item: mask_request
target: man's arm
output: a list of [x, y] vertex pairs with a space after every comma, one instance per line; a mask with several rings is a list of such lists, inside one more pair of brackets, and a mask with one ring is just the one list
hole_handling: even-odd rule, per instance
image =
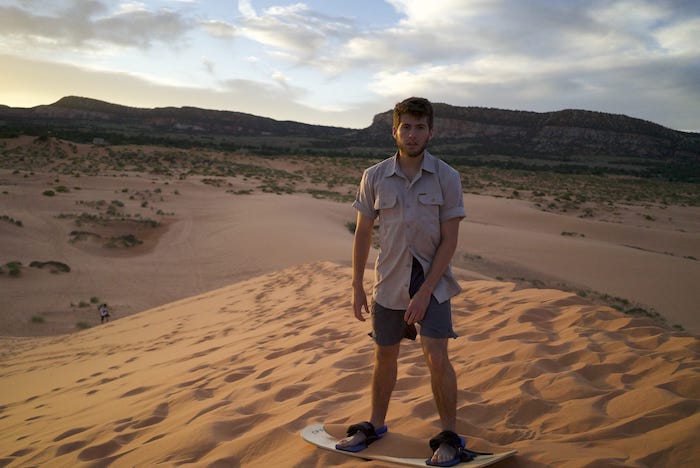
[[462, 217], [456, 217], [445, 221], [440, 224], [441, 240], [429, 270], [422, 285], [417, 293], [413, 296], [405, 313], [405, 320], [409, 325], [423, 319], [430, 301], [431, 295], [448, 267], [456, 250], [458, 239], [459, 227]]
[[358, 211], [353, 245], [352, 262], [352, 281], [353, 295], [352, 302], [354, 314], [357, 319], [361, 321], [365, 321], [363, 311], [369, 314], [368, 304], [363, 282], [365, 269], [371, 246], [374, 219], [367, 216]]

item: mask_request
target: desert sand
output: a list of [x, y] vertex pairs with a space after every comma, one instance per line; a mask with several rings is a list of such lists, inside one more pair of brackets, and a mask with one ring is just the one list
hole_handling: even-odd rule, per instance
[[[22, 222], [22, 226], [0, 220], [0, 263], [22, 261], [21, 276], [0, 275], [0, 466], [293, 466], [298, 467], [357, 466], [357, 460], [316, 449], [300, 440], [299, 431], [310, 423], [347, 424], [368, 418], [372, 355], [368, 325], [352, 318], [349, 299], [351, 234], [347, 226], [356, 215], [348, 203], [315, 199], [307, 194], [280, 195], [260, 193], [255, 182], [238, 176], [214, 185], [203, 177], [176, 178], [134, 173], [72, 176], [0, 170], [0, 214]], [[458, 338], [450, 344], [459, 383], [458, 428], [475, 450], [518, 449], [518, 456], [502, 467], [700, 466], [700, 315], [700, 208], [675, 206], [628, 210], [613, 221], [538, 211], [526, 201], [465, 194], [466, 212], [454, 265], [464, 291], [452, 302]], [[388, 420], [391, 431], [427, 439], [439, 430], [419, 343], [406, 342], [402, 349], [398, 381]], [[667, 322], [629, 315], [593, 301], [592, 292], [630, 300], [629, 305], [660, 311]], [[116, 200], [116, 209], [130, 218], [122, 222], [76, 224], [73, 214], [104, 212]], [[144, 243], [128, 248], [105, 248], [106, 238], [132, 233]], [[59, 261], [71, 267], [68, 273], [27, 267], [31, 261]], [[107, 302], [112, 309], [112, 322], [100, 326], [96, 302]], [[49, 198], [41, 192], [59, 185], [69, 189]], [[157, 219], [157, 228], [134, 221]], [[75, 231], [91, 232], [86, 239], [75, 235]], [[367, 270], [367, 290], [371, 288], [372, 273]]]
[[[108, 303], [118, 318], [289, 266], [318, 261], [330, 261], [348, 265], [353, 235], [346, 225], [356, 218], [350, 203], [314, 198], [306, 194], [274, 195], [255, 190], [255, 181], [240, 178], [222, 179], [223, 187], [209, 184], [206, 177], [189, 177], [183, 180], [139, 173], [73, 177], [47, 173], [25, 174], [0, 169], [0, 215], [22, 221], [22, 227], [0, 220], [0, 265], [19, 260], [24, 266], [20, 279], [0, 274], [0, 289], [6, 299], [0, 317], [0, 335], [19, 336], [49, 335], [76, 331], [76, 324], [95, 324], [97, 304], [90, 299]], [[653, 223], [640, 216], [636, 207], [614, 222], [540, 211], [526, 201], [464, 194], [467, 217], [460, 227], [460, 242], [453, 264], [469, 273], [470, 278], [505, 280], [569, 290], [590, 297], [589, 292], [627, 300], [622, 309], [640, 308], [661, 314], [669, 326], [677, 325], [695, 334], [700, 333], [700, 315], [696, 313], [700, 292], [700, 207], [645, 208], [643, 213], [654, 219]], [[130, 248], [104, 248], [106, 238], [132, 233], [144, 243]], [[49, 268], [28, 268], [31, 261], [66, 263], [72, 270], [68, 273], [51, 273]], [[111, 207], [128, 222], [100, 224]], [[60, 185], [69, 190], [49, 198], [41, 193]], [[97, 216], [98, 222], [77, 224], [76, 215]], [[157, 228], [144, 227], [138, 220], [158, 221]], [[75, 232], [98, 234], [103, 237], [76, 238]], [[353, 195], [355, 186], [340, 188]], [[233, 194], [252, 189], [249, 195]], [[30, 321], [40, 315], [42, 323]]]
[[[356, 459], [319, 450], [301, 440], [298, 432], [309, 423], [345, 424], [366, 418], [369, 408], [367, 389], [371, 376], [372, 346], [365, 324], [350, 318], [347, 288], [350, 268], [325, 261], [282, 269], [67, 336], [4, 340], [1, 372], [0, 461], [6, 466], [283, 466], [296, 467], [359, 466]], [[461, 282], [465, 290], [454, 302], [456, 331], [462, 336], [450, 344], [459, 384], [458, 428], [475, 450], [518, 449], [518, 456], [500, 467], [697, 466], [700, 461], [699, 347], [697, 338], [656, 326], [651, 319], [629, 317], [558, 290], [515, 289], [512, 283], [474, 280]], [[419, 343], [405, 342], [400, 359], [400, 372], [388, 420], [390, 430], [427, 439], [439, 430]], [[384, 463], [361, 463], [365, 466], [391, 466]]]

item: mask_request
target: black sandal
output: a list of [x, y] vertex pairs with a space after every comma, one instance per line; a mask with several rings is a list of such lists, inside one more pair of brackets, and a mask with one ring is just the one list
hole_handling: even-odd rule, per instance
[[430, 466], [447, 467], [451, 467], [463, 462], [468, 462], [481, 455], [492, 455], [492, 453], [477, 452], [467, 449], [465, 440], [454, 432], [452, 431], [443, 431], [430, 440], [429, 444], [433, 453], [443, 444], [447, 444], [455, 449], [455, 454], [454, 458], [445, 462], [439, 463], [432, 462], [430, 458], [426, 460], [426, 464]]
[[372, 423], [364, 421], [364, 422], [352, 425], [347, 429], [347, 436], [350, 437], [358, 433], [362, 433], [365, 437], [364, 441], [356, 445], [344, 447], [336, 445], [336, 449], [351, 452], [358, 452], [364, 450], [372, 443], [380, 439], [388, 430], [387, 426], [384, 426], [377, 431]]

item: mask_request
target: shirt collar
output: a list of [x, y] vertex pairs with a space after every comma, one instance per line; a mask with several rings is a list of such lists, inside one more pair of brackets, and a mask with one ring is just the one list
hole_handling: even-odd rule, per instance
[[[437, 162], [436, 158], [432, 155], [426, 150], [424, 153], [423, 161], [422, 162], [421, 171], [425, 171], [431, 173], [436, 173], [436, 168]], [[392, 163], [388, 165], [385, 172], [385, 177], [389, 177], [400, 173], [400, 167], [398, 163], [398, 153], [397, 151], [392, 159]]]

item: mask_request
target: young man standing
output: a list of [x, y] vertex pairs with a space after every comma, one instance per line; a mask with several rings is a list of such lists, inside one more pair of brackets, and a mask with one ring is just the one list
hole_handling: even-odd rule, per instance
[[363, 449], [386, 432], [385, 419], [397, 376], [397, 364], [400, 342], [403, 337], [415, 338], [415, 324], [419, 323], [422, 347], [431, 378], [431, 385], [443, 432], [430, 442], [434, 452], [429, 464], [444, 464], [457, 459], [461, 453], [460, 438], [455, 434], [457, 385], [455, 373], [448, 356], [448, 339], [457, 337], [452, 328], [450, 299], [461, 290], [452, 274], [449, 265], [457, 246], [459, 223], [465, 215], [460, 177], [458, 172], [425, 150], [433, 134], [433, 107], [427, 99], [412, 97], [395, 105], [392, 132], [398, 148], [395, 156], [365, 170], [354, 205], [358, 213], [353, 248], [353, 310], [357, 320], [365, 321], [364, 314], [370, 314], [363, 278], [370, 249], [374, 223], [378, 218], [380, 251], [375, 266], [375, 283], [371, 315], [375, 350], [375, 359], [372, 383], [372, 406], [370, 420], [350, 427], [347, 437], [338, 442], [337, 449], [356, 451]]

